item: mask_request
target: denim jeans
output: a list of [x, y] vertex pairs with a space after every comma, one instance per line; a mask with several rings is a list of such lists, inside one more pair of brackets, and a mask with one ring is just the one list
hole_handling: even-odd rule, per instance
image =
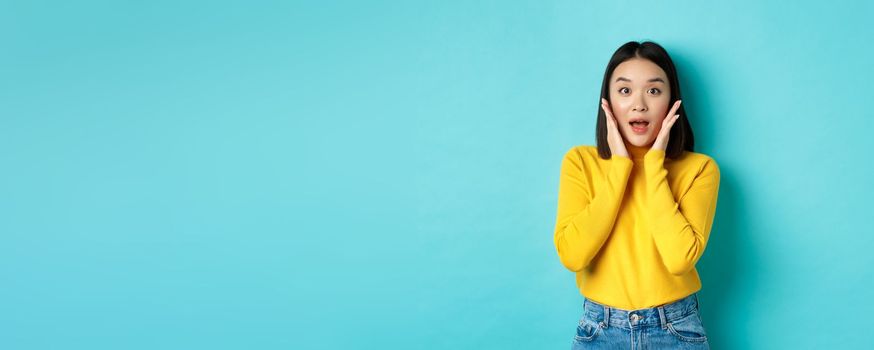
[[572, 343], [572, 350], [585, 349], [628, 349], [632, 350], [655, 349], [710, 349], [705, 329], [700, 318], [697, 293], [694, 293], [682, 299], [656, 307], [636, 310], [626, 310], [603, 305], [584, 297], [583, 307], [584, 311]]

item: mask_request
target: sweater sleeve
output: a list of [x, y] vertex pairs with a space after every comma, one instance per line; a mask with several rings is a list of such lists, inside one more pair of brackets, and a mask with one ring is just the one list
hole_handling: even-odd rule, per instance
[[604, 179], [594, 178], [590, 191], [588, 169], [577, 149], [573, 148], [565, 154], [561, 167], [556, 224], [554, 234], [554, 243], [561, 262], [567, 269], [576, 272], [584, 269], [598, 252], [611, 233], [619, 210], [634, 162], [628, 157], [613, 155], [609, 161], [610, 167]]
[[691, 271], [704, 252], [709, 237], [716, 209], [720, 179], [720, 172], [717, 163], [711, 159], [706, 162], [693, 181], [691, 187], [679, 198], [679, 203], [675, 200], [667, 180], [668, 171], [664, 168], [665, 150], [649, 150], [644, 158], [647, 187], [648, 219], [652, 226], [653, 239], [664, 264], [670, 273], [679, 276]]

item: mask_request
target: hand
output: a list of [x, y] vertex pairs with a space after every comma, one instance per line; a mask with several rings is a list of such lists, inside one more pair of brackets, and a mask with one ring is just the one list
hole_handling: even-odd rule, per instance
[[601, 106], [605, 113], [607, 125], [607, 141], [612, 155], [618, 155], [630, 158], [622, 137], [618, 129], [618, 124], [612, 113], [612, 110], [607, 100], [603, 98], [601, 100]]
[[677, 100], [674, 104], [672, 108], [664, 119], [659, 133], [650, 150], [660, 150], [665, 151], [669, 140], [670, 132], [672, 127], [678, 119], [680, 115], [679, 114], [675, 114], [681, 104], [681, 100]]

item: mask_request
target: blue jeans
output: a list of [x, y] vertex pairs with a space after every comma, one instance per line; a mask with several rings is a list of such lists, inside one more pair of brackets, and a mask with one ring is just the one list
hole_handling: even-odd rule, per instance
[[655, 349], [709, 349], [709, 343], [699, 313], [697, 292], [682, 299], [656, 307], [636, 310], [626, 310], [603, 305], [584, 297], [584, 313], [576, 330], [572, 345], [572, 350], [585, 349], [628, 349], [632, 350]]

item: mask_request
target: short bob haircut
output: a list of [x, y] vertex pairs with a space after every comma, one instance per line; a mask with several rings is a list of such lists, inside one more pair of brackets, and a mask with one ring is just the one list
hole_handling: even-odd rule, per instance
[[[671, 93], [669, 106], [674, 104], [681, 96], [680, 88], [676, 70], [672, 61], [665, 49], [658, 44], [650, 41], [640, 42], [631, 41], [624, 44], [616, 50], [609, 61], [604, 74], [601, 91], [601, 97], [610, 102], [609, 91], [610, 78], [618, 65], [633, 58], [641, 58], [646, 59], [656, 64], [666, 73], [669, 83]], [[676, 159], [683, 155], [684, 151], [694, 152], [694, 140], [693, 131], [682, 103], [677, 112], [680, 116], [670, 132], [669, 140], [666, 149], [666, 157]], [[596, 129], [597, 148], [599, 155], [602, 159], [610, 159], [612, 155], [607, 139], [607, 132], [606, 115], [599, 104]]]

